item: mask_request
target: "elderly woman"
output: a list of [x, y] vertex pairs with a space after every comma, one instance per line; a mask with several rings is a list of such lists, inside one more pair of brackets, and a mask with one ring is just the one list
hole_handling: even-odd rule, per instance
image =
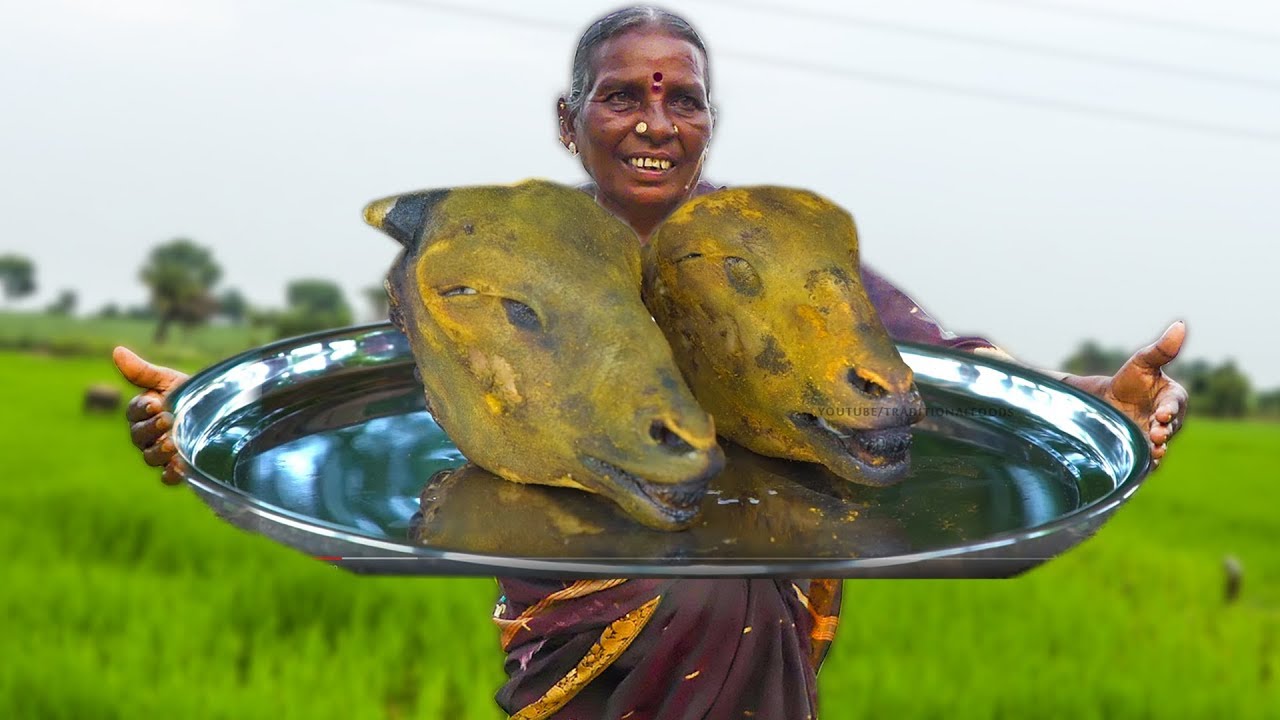
[[[834, 633], [841, 591], [837, 580], [700, 580], [622, 579], [571, 582], [500, 579], [503, 593], [495, 610], [510, 679], [496, 696], [501, 706], [516, 718], [799, 718], [816, 716], [816, 673]], [[557, 103], [560, 142], [580, 159], [592, 182], [581, 188], [633, 229], [642, 243], [671, 212], [691, 197], [717, 189], [700, 178], [716, 118], [709, 100], [708, 54], [701, 38], [685, 20], [658, 9], [639, 7], [616, 12], [595, 22], [581, 38], [574, 58], [570, 89]], [[1160, 370], [1180, 349], [1185, 330], [1178, 322], [1155, 343], [1136, 352], [1114, 377], [1056, 376], [1111, 403], [1146, 429], [1157, 464], [1185, 414], [1186, 392]], [[167, 432], [174, 419], [161, 409], [166, 394], [186, 378], [180, 372], [151, 365], [124, 348], [116, 349], [115, 362], [129, 380], [145, 390], [128, 407], [132, 438], [149, 465], [164, 466], [165, 483], [181, 480]], [[863, 267], [864, 284], [886, 327], [893, 338], [1003, 355], [990, 341], [947, 333], [903, 293], [874, 271]]]

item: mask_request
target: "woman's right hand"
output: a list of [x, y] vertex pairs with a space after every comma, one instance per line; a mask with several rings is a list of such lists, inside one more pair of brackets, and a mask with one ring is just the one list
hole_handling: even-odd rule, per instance
[[163, 411], [164, 403], [170, 392], [189, 377], [185, 374], [169, 368], [152, 364], [120, 345], [113, 350], [113, 361], [124, 377], [132, 384], [144, 390], [130, 401], [126, 409], [126, 418], [130, 425], [131, 441], [142, 453], [144, 461], [149, 465], [164, 468], [161, 480], [166, 484], [175, 485], [182, 481], [180, 461], [168, 432], [175, 420], [171, 412]]

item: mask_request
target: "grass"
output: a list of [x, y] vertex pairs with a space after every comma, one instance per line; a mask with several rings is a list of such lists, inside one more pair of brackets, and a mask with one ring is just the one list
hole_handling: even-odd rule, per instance
[[131, 449], [122, 418], [81, 415], [79, 393], [88, 382], [116, 380], [110, 360], [52, 359], [0, 352], [0, 388], [7, 400], [3, 423], [5, 450], [0, 456], [0, 543], [11, 549], [0, 598], [0, 657], [0, 718], [108, 717], [365, 718], [410, 717], [499, 718], [492, 696], [503, 679], [495, 629], [488, 619], [497, 595], [494, 580], [368, 578], [351, 575], [221, 523], [188, 491], [164, 489]]
[[[491, 579], [365, 578], [345, 573], [221, 522], [188, 491], [163, 488], [131, 449], [121, 418], [81, 415], [79, 394], [92, 381], [122, 382], [106, 358], [55, 358], [0, 352], [0, 438], [0, 540], [9, 550], [0, 597], [0, 717], [381, 718], [500, 718], [492, 696], [504, 678], [496, 630], [488, 620], [498, 590]], [[841, 629], [819, 680], [823, 717], [1072, 718], [1280, 718], [1280, 487], [1270, 461], [1280, 437], [1277, 425], [1193, 420], [1175, 443], [1170, 460], [1093, 540], [1020, 579], [1008, 581], [859, 581], [846, 583]], [[1222, 560], [1234, 554], [1246, 568], [1241, 598], [1224, 603]]]
[[108, 356], [115, 345], [123, 344], [154, 362], [182, 367], [189, 371], [272, 340], [268, 328], [252, 329], [246, 325], [210, 324], [188, 329], [176, 324], [170, 328], [168, 342], [156, 343], [153, 339], [157, 322], [125, 318], [102, 319], [0, 311], [0, 350], [36, 351], [59, 356]]

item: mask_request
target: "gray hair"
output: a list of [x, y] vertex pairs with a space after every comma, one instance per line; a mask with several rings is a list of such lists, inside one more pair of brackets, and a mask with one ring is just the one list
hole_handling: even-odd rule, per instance
[[592, 60], [594, 51], [604, 42], [629, 30], [640, 28], [657, 28], [692, 43], [704, 56], [705, 80], [709, 100], [710, 90], [709, 58], [705, 44], [695, 29], [683, 18], [663, 9], [651, 6], [632, 6], [614, 12], [595, 21], [584, 33], [580, 39], [573, 60], [570, 89], [566, 98], [567, 106], [573, 114], [579, 113], [585, 105], [587, 92], [595, 80], [595, 69]]

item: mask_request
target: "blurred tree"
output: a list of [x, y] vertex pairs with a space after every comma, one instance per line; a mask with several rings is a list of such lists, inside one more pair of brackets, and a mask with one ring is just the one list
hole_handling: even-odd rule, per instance
[[1165, 373], [1184, 386], [1190, 396], [1199, 396], [1204, 394], [1207, 389], [1209, 376], [1212, 371], [1211, 365], [1203, 359], [1176, 359], [1165, 367]]
[[158, 343], [165, 342], [171, 323], [177, 321], [189, 327], [206, 321], [218, 307], [211, 294], [211, 289], [221, 275], [221, 268], [214, 262], [210, 251], [184, 238], [178, 238], [153, 249], [140, 274], [143, 281], [151, 290], [151, 305], [159, 319], [154, 339]]
[[96, 312], [96, 317], [103, 319], [113, 319], [121, 316], [122, 312], [118, 304], [114, 302], [109, 302]]
[[272, 328], [277, 325], [282, 313], [277, 310], [255, 307], [248, 308], [246, 318], [250, 326], [254, 328]]
[[57, 299], [52, 303], [46, 307], [47, 314], [67, 316], [73, 314], [77, 303], [77, 295], [73, 290], [67, 289], [63, 289], [59, 294]]
[[156, 319], [155, 311], [149, 306], [145, 305], [135, 305], [127, 307], [124, 311], [124, 316], [130, 319], [152, 321]]
[[1178, 359], [1166, 366], [1166, 373], [1185, 387], [1189, 396], [1188, 409], [1192, 414], [1216, 417], [1241, 417], [1249, 411], [1251, 388], [1248, 379], [1231, 360], [1215, 366], [1203, 359]]
[[337, 284], [331, 281], [318, 279], [304, 279], [291, 282], [286, 288], [286, 301], [289, 309], [317, 315], [336, 314], [350, 316], [350, 310]]
[[1229, 360], [1209, 372], [1205, 389], [1201, 396], [1192, 396], [1190, 407], [1202, 406], [1204, 414], [1216, 417], [1228, 417], [1237, 418], [1242, 417], [1249, 411], [1250, 384], [1247, 378], [1236, 366], [1233, 360]]
[[370, 305], [372, 310], [372, 318], [376, 321], [387, 319], [389, 311], [389, 299], [385, 287], [381, 285], [365, 287], [363, 293], [366, 300]]
[[1269, 419], [1280, 419], [1280, 388], [1275, 388], [1270, 390], [1261, 392], [1257, 394], [1256, 399], [1255, 411], [1260, 416]]
[[1067, 372], [1077, 375], [1113, 375], [1129, 358], [1131, 354], [1119, 349], [1103, 349], [1095, 340], [1086, 340], [1079, 347], [1063, 364], [1063, 369]]
[[11, 254], [0, 256], [0, 281], [6, 301], [12, 301], [34, 293], [36, 286], [34, 276], [35, 271], [33, 262], [26, 257]]
[[287, 310], [275, 317], [276, 335], [281, 338], [349, 325], [352, 323], [352, 314], [337, 284], [330, 281], [317, 279], [304, 279], [291, 282], [286, 289]]
[[211, 293], [204, 293], [189, 300], [180, 305], [172, 316], [173, 320], [183, 326], [185, 332], [197, 326], [204, 324], [217, 313], [219, 307], [218, 302]]
[[238, 325], [244, 323], [249, 311], [248, 303], [242, 294], [236, 288], [229, 288], [220, 294], [218, 300], [218, 309], [217, 314], [227, 318], [231, 322]]

